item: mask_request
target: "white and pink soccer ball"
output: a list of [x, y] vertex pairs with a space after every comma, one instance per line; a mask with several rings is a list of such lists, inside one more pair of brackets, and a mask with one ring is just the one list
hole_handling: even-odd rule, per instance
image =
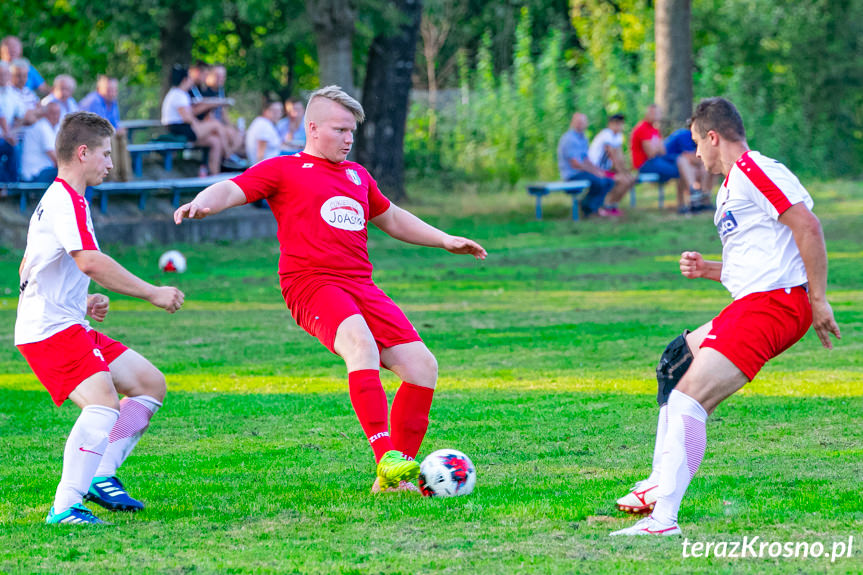
[[185, 258], [178, 250], [169, 250], [161, 255], [159, 259], [159, 267], [162, 272], [171, 273], [184, 273], [187, 268], [187, 263]]
[[420, 467], [419, 484], [422, 495], [442, 497], [468, 495], [473, 491], [476, 481], [476, 470], [470, 459], [462, 452], [452, 449], [441, 449], [430, 454], [422, 462]]

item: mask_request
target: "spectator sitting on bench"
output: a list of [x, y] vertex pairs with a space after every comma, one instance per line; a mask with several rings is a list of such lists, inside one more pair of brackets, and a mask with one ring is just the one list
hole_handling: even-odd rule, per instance
[[21, 180], [25, 182], [40, 182], [48, 183], [53, 182], [57, 175], [57, 156], [55, 150], [55, 142], [60, 123], [61, 110], [58, 102], [52, 102], [44, 107], [43, 116], [26, 131], [23, 138], [21, 164]]
[[55, 101], [60, 107], [60, 121], [62, 122], [63, 117], [67, 114], [78, 111], [79, 107], [73, 96], [77, 86], [75, 79], [71, 76], [66, 74], [60, 74], [55, 77], [51, 93], [44, 97], [41, 102], [43, 106]]
[[210, 112], [211, 116], [220, 122], [226, 132], [228, 140], [228, 148], [225, 155], [233, 162], [239, 162], [240, 158], [234, 155], [240, 152], [244, 146], [244, 140], [242, 131], [230, 121], [224, 107], [233, 105], [233, 99], [226, 97], [225, 89], [226, 77], [226, 67], [220, 64], [216, 64], [207, 68], [204, 74], [204, 84], [201, 89], [201, 93], [204, 99], [202, 103], [210, 103], [213, 107]]
[[606, 177], [605, 172], [588, 160], [588, 141], [584, 133], [588, 125], [588, 117], [582, 113], [575, 113], [572, 118], [569, 130], [561, 136], [557, 149], [558, 163], [561, 179], [566, 181], [579, 180], [585, 180], [590, 182], [590, 187], [587, 193], [580, 203], [584, 217], [589, 217], [596, 214], [604, 217], [614, 215], [602, 207], [605, 197], [615, 184], [613, 179]]
[[[0, 44], [0, 59], [10, 65], [17, 59], [23, 58], [23, 47], [20, 39], [15, 36], [5, 36]], [[35, 93], [45, 95], [49, 93], [51, 89], [44, 80], [35, 67], [31, 65], [28, 69], [28, 74], [26, 86]]]
[[29, 61], [23, 58], [19, 58], [12, 61], [11, 67], [12, 77], [12, 84], [18, 97], [24, 105], [27, 110], [37, 109], [37, 115], [39, 114], [38, 110], [41, 105], [40, 100], [36, 93], [27, 86], [28, 73], [31, 68]]
[[245, 135], [246, 154], [249, 161], [253, 164], [280, 155], [281, 145], [281, 140], [275, 124], [281, 116], [282, 110], [282, 104], [278, 101], [271, 101], [265, 104], [261, 115], [255, 118], [248, 128]]
[[605, 172], [606, 177], [612, 178], [615, 183], [608, 195], [605, 202], [605, 207], [611, 215], [620, 215], [619, 202], [636, 184], [637, 179], [626, 165], [622, 151], [623, 140], [624, 118], [623, 114], [615, 114], [609, 117], [607, 127], [599, 132], [593, 139], [588, 150], [588, 158], [593, 165], [597, 166]]
[[677, 179], [677, 191], [678, 213], [684, 214], [689, 213], [690, 209], [686, 202], [686, 195], [694, 183], [694, 173], [685, 157], [680, 156], [674, 157], [667, 154], [660, 132], [655, 126], [661, 119], [661, 110], [656, 104], [652, 104], [647, 108], [644, 118], [633, 130], [631, 136], [631, 150], [633, 165], [641, 173], [656, 173], [662, 183], [672, 179]]
[[171, 71], [171, 88], [162, 102], [161, 120], [162, 124], [168, 127], [170, 133], [182, 137], [200, 147], [209, 149], [208, 160], [209, 174], [213, 175], [219, 173], [221, 164], [228, 146], [227, 134], [222, 124], [217, 120], [211, 118], [200, 122], [195, 116], [188, 92], [192, 85], [186, 69], [176, 64]]
[[306, 140], [304, 121], [304, 117], [305, 109], [302, 100], [290, 98], [284, 101], [285, 117], [279, 121], [277, 127], [279, 134], [282, 139], [283, 153], [292, 154], [301, 151], [305, 148]]
[[115, 130], [112, 139], [112, 160], [114, 166], [106, 179], [119, 182], [128, 181], [131, 177], [131, 160], [127, 146], [128, 142], [126, 129], [120, 126], [120, 115], [118, 102], [119, 84], [117, 79], [103, 74], [97, 77], [96, 90], [88, 94], [79, 102], [79, 109], [93, 113], [109, 121]]
[[687, 120], [687, 127], [676, 130], [665, 139], [666, 154], [671, 157], [683, 157], [687, 161], [682, 164], [684, 169], [692, 168], [692, 175], [688, 177], [694, 183], [690, 191], [690, 209], [695, 212], [712, 209], [711, 196], [713, 185], [713, 175], [706, 170], [704, 164], [696, 155], [696, 145], [693, 140], [690, 127], [692, 120]]
[[38, 118], [35, 110], [27, 110], [24, 105], [19, 99], [12, 84], [11, 67], [4, 61], [0, 61], [0, 182], [12, 182], [18, 180], [18, 135], [20, 127], [33, 124]]

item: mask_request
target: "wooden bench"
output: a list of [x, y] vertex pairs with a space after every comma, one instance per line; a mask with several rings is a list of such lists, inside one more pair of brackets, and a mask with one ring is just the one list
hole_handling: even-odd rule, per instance
[[572, 199], [572, 219], [576, 222], [579, 218], [579, 211], [578, 196], [590, 187], [590, 182], [586, 180], [574, 180], [570, 181], [546, 182], [533, 183], [527, 186], [528, 193], [536, 197], [536, 208], [535, 213], [538, 220], [542, 220], [542, 202], [543, 198], [553, 192], [559, 191], [570, 195]]

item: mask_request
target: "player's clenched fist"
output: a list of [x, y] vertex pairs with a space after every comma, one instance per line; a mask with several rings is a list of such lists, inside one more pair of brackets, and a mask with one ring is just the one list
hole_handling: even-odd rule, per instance
[[90, 294], [87, 298], [87, 310], [86, 314], [94, 320], [98, 322], [102, 322], [108, 313], [109, 307], [109, 298], [103, 294]]
[[447, 236], [444, 240], [444, 249], [455, 254], [468, 254], [472, 255], [477, 259], [484, 260], [487, 255], [486, 250], [480, 245], [474, 241], [463, 237], [453, 236]]
[[701, 254], [697, 252], [690, 251], [682, 253], [679, 263], [681, 272], [685, 277], [692, 279], [702, 277], [705, 269], [705, 262]]
[[176, 288], [171, 286], [162, 286], [156, 288], [152, 296], [149, 300], [152, 304], [165, 310], [170, 313], [174, 313], [180, 309], [184, 302], [184, 296], [183, 292]]

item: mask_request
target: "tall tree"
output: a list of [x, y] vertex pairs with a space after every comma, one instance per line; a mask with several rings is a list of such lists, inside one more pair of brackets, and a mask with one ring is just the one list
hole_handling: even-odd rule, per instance
[[313, 28], [317, 47], [320, 83], [322, 86], [336, 84], [348, 93], [355, 95], [352, 52], [356, 13], [356, 0], [306, 0], [306, 11]]
[[422, 0], [388, 0], [388, 4], [394, 12], [401, 16], [394, 29], [377, 35], [371, 44], [363, 90], [363, 104], [367, 118], [360, 128], [357, 141], [357, 160], [369, 169], [380, 185], [392, 199], [398, 200], [405, 197], [404, 180], [404, 139], [420, 21], [422, 12]]
[[174, 64], [189, 65], [192, 47], [195, 42], [190, 32], [190, 26], [197, 9], [197, 2], [193, 0], [168, 0], [164, 6], [166, 11], [160, 29], [160, 45], [159, 54], [163, 70], [161, 88], [162, 96], [170, 89], [170, 73]]
[[692, 76], [693, 72], [691, 31], [690, 27], [691, 13], [691, 0], [655, 0], [655, 32], [656, 54], [655, 88], [656, 102], [663, 110], [663, 120], [662, 127], [664, 131], [680, 127], [692, 113], [693, 99]]

